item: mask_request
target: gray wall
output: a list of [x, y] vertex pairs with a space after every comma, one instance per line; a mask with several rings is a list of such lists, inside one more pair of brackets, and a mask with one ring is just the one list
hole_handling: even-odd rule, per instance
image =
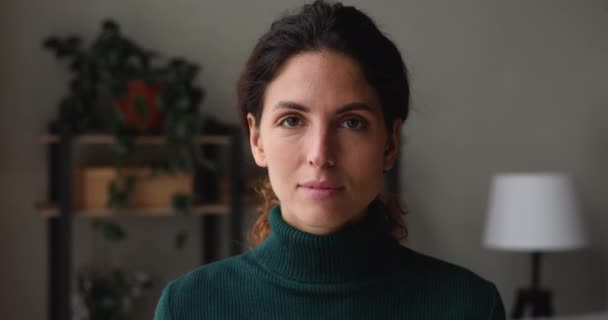
[[[479, 246], [490, 177], [497, 171], [557, 170], [572, 173], [591, 232], [592, 246], [583, 251], [550, 254], [545, 261], [543, 282], [554, 289], [557, 313], [568, 314], [608, 307], [608, 234], [608, 202], [604, 194], [608, 173], [604, 165], [608, 159], [608, 83], [605, 76], [608, 72], [608, 1], [414, 1], [359, 1], [353, 2], [369, 13], [399, 46], [411, 70], [414, 108], [405, 130], [401, 180], [405, 190], [400, 196], [411, 205], [409, 245], [417, 250], [467, 267], [496, 283], [508, 308], [512, 305], [515, 288], [528, 282], [528, 259], [522, 254], [489, 251]], [[234, 82], [249, 50], [273, 19], [300, 1], [162, 1], [158, 0], [104, 1], [5, 1], [0, 2], [0, 144], [4, 154], [0, 159], [0, 285], [5, 298], [0, 300], [0, 311], [5, 319], [44, 319], [46, 315], [46, 227], [33, 208], [34, 202], [46, 196], [45, 149], [34, 138], [55, 114], [57, 101], [66, 91], [67, 69], [39, 47], [46, 35], [76, 32], [90, 39], [97, 31], [101, 18], [112, 16], [120, 22], [125, 32], [147, 47], [156, 48], [170, 55], [182, 55], [203, 65], [201, 81], [208, 93], [203, 110], [229, 121], [236, 121]], [[184, 218], [121, 219], [130, 232], [130, 240], [119, 248], [112, 248], [88, 229], [88, 220], [80, 219], [74, 224], [75, 266], [90, 261], [102, 263], [114, 253], [127, 268], [153, 272], [160, 284], [196, 267], [198, 260], [196, 243], [191, 243], [183, 253], [171, 249], [172, 234], [182, 226], [197, 232], [196, 218]], [[149, 319], [159, 291], [155, 291], [139, 308], [140, 319]]]

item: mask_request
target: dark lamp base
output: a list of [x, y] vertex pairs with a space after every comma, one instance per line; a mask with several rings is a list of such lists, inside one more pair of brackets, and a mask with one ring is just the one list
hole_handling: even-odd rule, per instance
[[530, 289], [519, 289], [514, 307], [512, 313], [512, 319], [520, 319], [527, 316], [538, 317], [549, 317], [553, 316], [552, 294], [549, 290], [537, 289], [536, 290]]

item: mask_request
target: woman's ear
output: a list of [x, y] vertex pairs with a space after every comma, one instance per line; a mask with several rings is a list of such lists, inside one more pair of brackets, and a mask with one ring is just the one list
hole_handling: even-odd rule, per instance
[[399, 152], [400, 140], [400, 135], [402, 124], [402, 120], [398, 118], [394, 121], [391, 132], [385, 146], [384, 155], [384, 161], [383, 168], [384, 172], [389, 171], [394, 165], [397, 158]]
[[260, 132], [259, 126], [256, 124], [254, 115], [248, 112], [247, 116], [248, 128], [249, 128], [250, 144], [252, 154], [257, 165], [261, 167], [266, 167], [267, 164]]

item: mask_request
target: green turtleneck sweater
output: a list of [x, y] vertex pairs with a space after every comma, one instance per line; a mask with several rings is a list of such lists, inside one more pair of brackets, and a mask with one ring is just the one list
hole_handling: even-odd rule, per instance
[[155, 320], [266, 319], [414, 319], [418, 320], [479, 319], [506, 319], [502, 302], [495, 285], [466, 269], [411, 250], [390, 237], [389, 228], [381, 203], [374, 201], [370, 205], [364, 218], [332, 234], [320, 236], [301, 231], [284, 222], [279, 205], [269, 211], [270, 236], [255, 248], [233, 257], [205, 265], [171, 282], [164, 288], [156, 309]]

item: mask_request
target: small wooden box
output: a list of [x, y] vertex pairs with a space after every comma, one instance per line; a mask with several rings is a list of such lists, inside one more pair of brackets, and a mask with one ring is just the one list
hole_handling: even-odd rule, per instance
[[[135, 184], [134, 189], [131, 195], [131, 207], [136, 208], [171, 208], [173, 195], [177, 192], [191, 194], [193, 190], [193, 179], [192, 175], [182, 173], [178, 173], [174, 175], [169, 175], [162, 172], [153, 178], [150, 178], [151, 170], [149, 167], [129, 167], [123, 169], [125, 174], [133, 174], [135, 177]], [[73, 173], [74, 208], [78, 210], [87, 209], [103, 209], [108, 208], [107, 206], [109, 195], [108, 189], [109, 185], [116, 175], [116, 168], [112, 166], [99, 166], [95, 167], [86, 167], [76, 168]]]

